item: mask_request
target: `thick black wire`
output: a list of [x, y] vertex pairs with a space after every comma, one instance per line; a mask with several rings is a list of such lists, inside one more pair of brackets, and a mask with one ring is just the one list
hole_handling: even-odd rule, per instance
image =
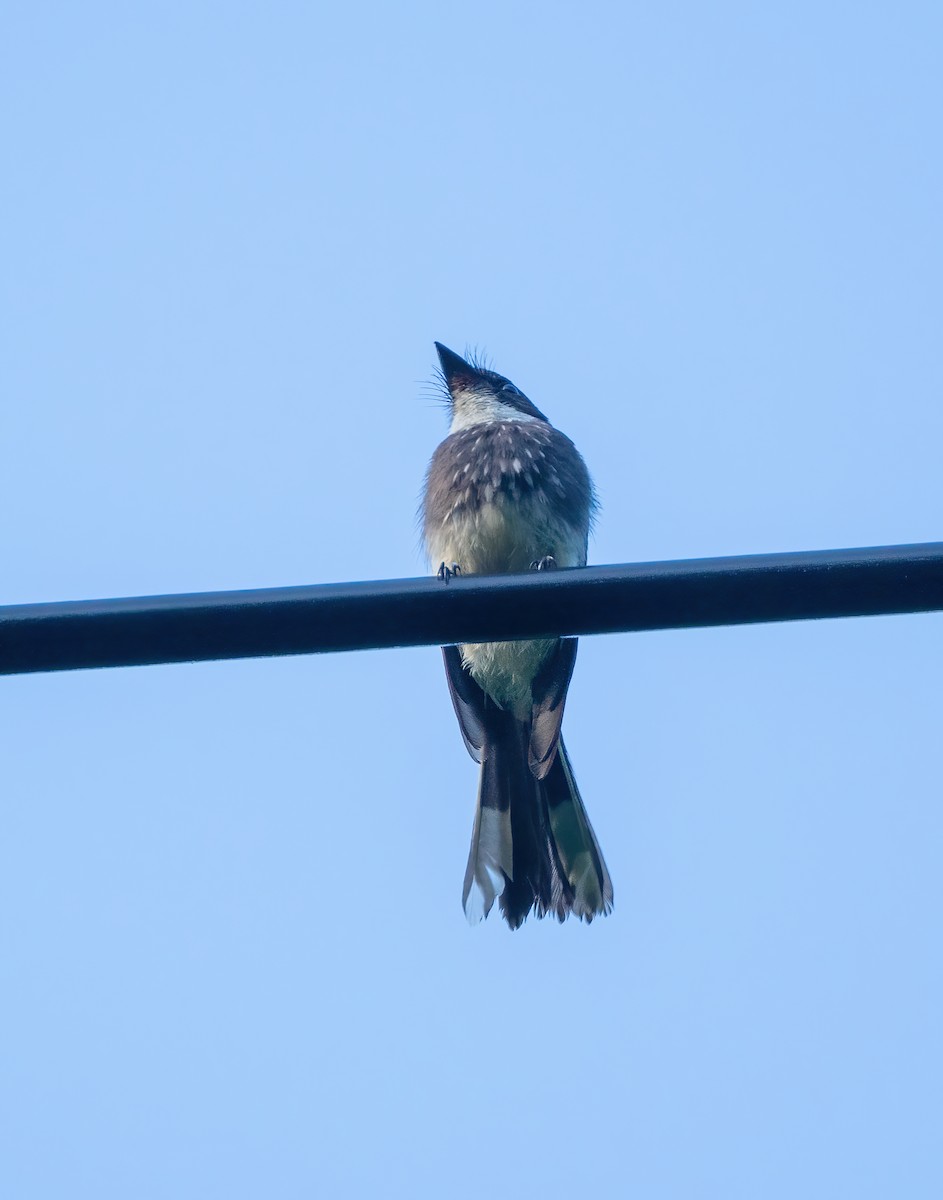
[[510, 576], [468, 576], [445, 583], [428, 578], [197, 594], [9, 606], [0, 609], [0, 674], [5, 674], [378, 648], [822, 618], [943, 610], [943, 542], [927, 544], [590, 567]]

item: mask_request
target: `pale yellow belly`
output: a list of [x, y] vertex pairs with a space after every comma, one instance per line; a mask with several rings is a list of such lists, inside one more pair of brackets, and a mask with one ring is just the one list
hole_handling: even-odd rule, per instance
[[463, 661], [484, 691], [503, 708], [509, 709], [522, 719], [529, 718], [532, 705], [531, 685], [542, 664], [555, 645], [555, 638], [536, 641], [523, 641], [468, 644], [460, 646]]
[[458, 509], [450, 513], [439, 527], [427, 531], [427, 550], [432, 565], [457, 563], [465, 574], [513, 573], [528, 570], [533, 562], [550, 554], [559, 567], [583, 566], [586, 561], [585, 536], [556, 520], [539, 504], [529, 501], [519, 505], [497, 502], [485, 505], [474, 511]]
[[[545, 507], [530, 501], [517, 505], [498, 502], [471, 511], [457, 509], [436, 529], [427, 531], [427, 550], [432, 563], [458, 564], [463, 574], [499, 574], [529, 571], [531, 564], [549, 554], [560, 568], [585, 565], [586, 553], [585, 536], [553, 519]], [[460, 647], [464, 663], [478, 683], [492, 699], [523, 719], [530, 717], [532, 699], [531, 684], [557, 639], [469, 644]]]

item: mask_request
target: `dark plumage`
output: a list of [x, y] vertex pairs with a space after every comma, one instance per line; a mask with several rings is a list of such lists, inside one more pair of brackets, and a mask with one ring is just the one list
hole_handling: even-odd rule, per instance
[[437, 448], [430, 463], [424, 509], [426, 516], [459, 505], [473, 513], [486, 504], [535, 495], [550, 507], [566, 506], [589, 512], [593, 508], [592, 488], [589, 475], [571, 440], [547, 423], [534, 419], [526, 423], [508, 421], [475, 425], [449, 435]]

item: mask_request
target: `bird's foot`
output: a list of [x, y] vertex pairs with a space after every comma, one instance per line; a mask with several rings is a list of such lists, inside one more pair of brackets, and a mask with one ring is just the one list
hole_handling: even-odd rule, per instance
[[462, 572], [460, 565], [454, 562], [449, 566], [443, 561], [440, 565], [436, 575], [439, 580], [447, 584], [454, 577], [460, 576]]
[[533, 561], [530, 565], [530, 569], [536, 571], [552, 570], [557, 568], [557, 564], [555, 558], [551, 555], [546, 555], [539, 559]]

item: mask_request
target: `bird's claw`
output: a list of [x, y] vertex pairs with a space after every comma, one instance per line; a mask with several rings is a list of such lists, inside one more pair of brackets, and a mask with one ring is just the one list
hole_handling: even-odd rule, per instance
[[439, 566], [436, 577], [441, 581], [447, 584], [454, 577], [460, 576], [462, 572], [460, 565], [453, 562], [450, 567], [443, 561]]
[[555, 558], [551, 555], [546, 555], [539, 559], [533, 561], [530, 565], [530, 569], [536, 571], [550, 570], [558, 568]]

